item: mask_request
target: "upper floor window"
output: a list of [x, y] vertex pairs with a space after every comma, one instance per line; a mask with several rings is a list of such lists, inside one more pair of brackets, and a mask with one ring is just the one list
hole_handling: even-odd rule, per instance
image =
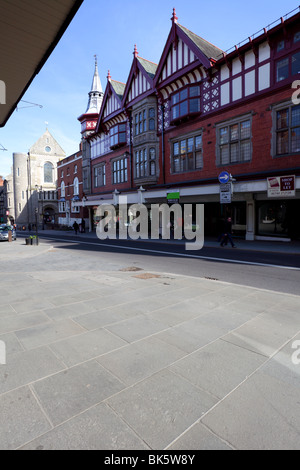
[[85, 191], [89, 189], [89, 171], [87, 169], [83, 169], [83, 191]]
[[107, 185], [106, 184], [106, 168], [105, 164], [102, 164], [94, 168], [94, 184], [95, 188], [103, 186]]
[[126, 123], [122, 123], [115, 126], [110, 129], [110, 147], [113, 148], [126, 144]]
[[136, 136], [148, 131], [154, 131], [156, 127], [155, 125], [156, 111], [154, 107], [151, 107], [151, 108], [140, 111], [134, 115], [134, 130], [135, 136]]
[[74, 167], [74, 174], [77, 174], [78, 170], [78, 166], [76, 164]]
[[149, 116], [149, 131], [151, 131], [155, 130], [155, 117], [156, 115], [155, 110], [154, 108], [150, 108], [148, 112]]
[[73, 192], [74, 196], [78, 196], [79, 194], [79, 181], [77, 177], [74, 179], [73, 186]]
[[65, 196], [65, 184], [62, 180], [61, 187], [61, 198], [64, 198]]
[[143, 178], [149, 176], [156, 176], [156, 150], [154, 147], [148, 148], [150, 149], [145, 148], [141, 150], [135, 151], [135, 178]]
[[117, 160], [112, 163], [113, 175], [113, 184], [117, 184], [127, 182], [128, 175], [127, 172], [127, 158], [122, 158]]
[[294, 106], [290, 105], [276, 111], [276, 155], [283, 155], [291, 153], [300, 152], [300, 105]]
[[198, 170], [203, 168], [202, 136], [201, 134], [194, 136], [188, 137], [172, 143], [172, 169], [173, 173], [180, 173], [194, 170]]
[[136, 114], [135, 117], [135, 135], [138, 135], [142, 133], [147, 131], [147, 115], [146, 110], [143, 110], [143, 111]]
[[217, 160], [219, 165], [228, 165], [238, 163], [249, 162], [251, 159], [251, 119], [242, 119], [238, 121], [232, 121], [226, 125], [222, 124], [217, 126]]
[[44, 165], [44, 183], [53, 183], [54, 181], [54, 167], [52, 163], [50, 162], [46, 162]]
[[294, 43], [299, 42], [300, 40], [300, 30], [298, 33], [297, 31], [294, 35]]
[[173, 124], [181, 118], [200, 112], [200, 85], [192, 85], [181, 90], [173, 94], [171, 98], [171, 120]]
[[288, 78], [291, 76], [294, 76], [300, 73], [300, 52], [296, 52], [290, 56], [280, 60], [276, 62], [276, 82], [279, 82]]

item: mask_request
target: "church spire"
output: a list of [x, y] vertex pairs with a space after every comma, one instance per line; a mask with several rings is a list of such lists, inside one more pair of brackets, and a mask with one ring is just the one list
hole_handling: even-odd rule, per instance
[[95, 54], [95, 69], [92, 83], [91, 90], [89, 93], [89, 97], [88, 106], [85, 114], [89, 114], [94, 113], [99, 114], [103, 98], [103, 92], [99, 75], [98, 68], [98, 64], [97, 57]]

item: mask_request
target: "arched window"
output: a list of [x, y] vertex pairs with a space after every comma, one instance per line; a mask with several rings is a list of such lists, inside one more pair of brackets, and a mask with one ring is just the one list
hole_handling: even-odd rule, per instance
[[74, 196], [78, 196], [79, 194], [79, 181], [77, 177], [74, 180], [73, 186], [74, 188]]
[[63, 181], [61, 184], [61, 198], [64, 198], [65, 196], [65, 184]]
[[44, 183], [53, 183], [54, 181], [54, 167], [52, 163], [50, 162], [46, 162], [44, 165]]

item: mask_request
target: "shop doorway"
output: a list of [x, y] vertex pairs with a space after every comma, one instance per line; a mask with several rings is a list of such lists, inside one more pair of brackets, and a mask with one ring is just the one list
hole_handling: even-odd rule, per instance
[[232, 228], [234, 236], [242, 237], [244, 238], [246, 234], [246, 202], [235, 202], [231, 204], [222, 205], [219, 203], [205, 203], [205, 236], [214, 237], [219, 237], [222, 233], [224, 221], [229, 217], [233, 218], [232, 219]]
[[299, 217], [300, 201], [296, 200], [289, 201], [285, 200], [275, 200], [273, 201], [261, 201], [257, 202], [257, 235], [278, 238], [283, 238], [300, 239], [300, 219]]

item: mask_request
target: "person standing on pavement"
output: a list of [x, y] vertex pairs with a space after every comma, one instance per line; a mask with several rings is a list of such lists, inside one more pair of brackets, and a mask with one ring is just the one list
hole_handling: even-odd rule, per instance
[[77, 234], [79, 227], [78, 223], [75, 221], [73, 225], [74, 230], [76, 235], [77, 235]]
[[232, 221], [231, 217], [228, 217], [224, 224], [224, 227], [223, 234], [220, 246], [223, 247], [225, 246], [223, 245], [228, 243], [228, 240], [231, 244], [232, 248], [236, 248], [236, 246], [233, 241], [232, 236]]

